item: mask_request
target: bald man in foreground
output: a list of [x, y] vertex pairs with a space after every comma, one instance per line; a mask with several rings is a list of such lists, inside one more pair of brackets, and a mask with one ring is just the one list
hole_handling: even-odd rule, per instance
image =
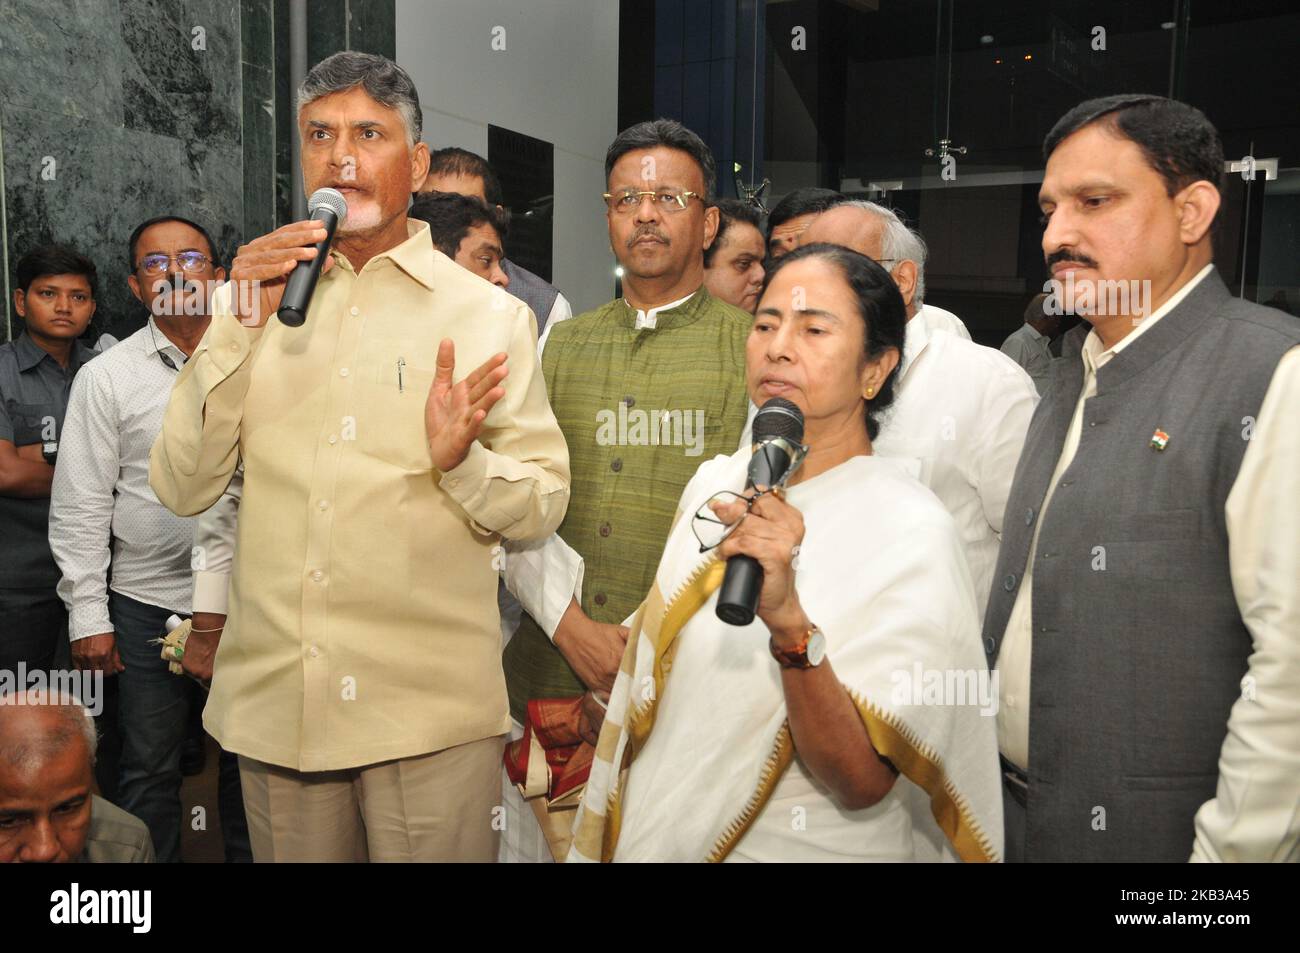
[[877, 261], [890, 272], [904, 300], [908, 320], [894, 403], [882, 417], [879, 438], [872, 443], [876, 455], [906, 459], [915, 476], [937, 495], [956, 521], [973, 579], [981, 618], [987, 605], [998, 554], [1007, 498], [1038, 395], [1031, 377], [1007, 355], [931, 324], [923, 306], [925, 245], [919, 235], [909, 229], [893, 211], [873, 203], [850, 200], [819, 214], [802, 234], [800, 244], [827, 242], [848, 247]]
[[145, 823], [92, 793], [93, 766], [97, 742], [93, 721], [84, 707], [71, 696], [34, 690], [0, 696], [0, 862], [32, 862], [153, 863], [154, 849]]

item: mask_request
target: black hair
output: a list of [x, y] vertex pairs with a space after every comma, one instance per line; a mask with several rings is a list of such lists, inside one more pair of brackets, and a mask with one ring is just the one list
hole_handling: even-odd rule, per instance
[[312, 67], [297, 90], [296, 105], [299, 114], [306, 105], [325, 96], [361, 87], [372, 100], [398, 112], [402, 119], [411, 145], [420, 142], [422, 135], [422, 114], [415, 85], [409, 74], [399, 65], [383, 56], [351, 50], [344, 50], [333, 54]]
[[483, 182], [486, 201], [489, 205], [505, 207], [503, 191], [499, 180], [486, 159], [470, 151], [456, 147], [448, 147], [434, 151], [430, 155], [429, 176], [440, 175], [454, 175], [479, 177]]
[[128, 241], [129, 271], [133, 274], [137, 269], [136, 253], [140, 238], [144, 231], [154, 225], [167, 222], [179, 222], [192, 228], [201, 234], [208, 247], [208, 255], [214, 268], [221, 266], [216, 247], [208, 231], [201, 225], [189, 219], [176, 215], [162, 215], [147, 220], [138, 225], [131, 234]]
[[724, 243], [724, 235], [730, 225], [736, 222], [747, 223], [763, 233], [761, 211], [751, 203], [733, 198], [720, 198], [710, 204], [719, 209], [719, 224], [713, 241], [703, 252], [703, 263], [705, 268], [709, 268], [717, 251]]
[[[906, 307], [895, 283], [889, 273], [872, 259], [848, 248], [828, 243], [813, 243], [796, 249], [776, 261], [766, 273], [763, 289], [764, 295], [777, 274], [792, 264], [810, 258], [826, 261], [838, 269], [856, 297], [864, 327], [864, 361], [876, 358], [889, 349], [897, 349], [901, 363], [907, 319]], [[879, 416], [894, 401], [897, 364], [872, 398], [865, 400], [865, 424], [869, 438], [874, 442], [879, 432]]]
[[1164, 180], [1167, 193], [1171, 197], [1194, 182], [1204, 180], [1222, 189], [1224, 177], [1224, 156], [1222, 143], [1215, 127], [1201, 111], [1185, 103], [1150, 94], [1122, 94], [1088, 100], [1071, 109], [1054, 126], [1043, 141], [1043, 156], [1045, 161], [1064, 139], [1088, 125], [1100, 121], [1137, 145], [1150, 165]]
[[90, 287], [92, 301], [97, 295], [97, 269], [93, 262], [70, 246], [57, 243], [50, 243], [33, 248], [18, 261], [16, 268], [17, 287], [27, 293], [35, 280], [42, 277], [67, 274], [79, 275], [85, 277]]
[[429, 224], [431, 237], [434, 247], [453, 260], [461, 243], [472, 228], [484, 224], [492, 225], [504, 243], [505, 227], [496, 210], [474, 196], [468, 196], [457, 193], [431, 191], [416, 195], [407, 216]]
[[700, 169], [704, 186], [703, 200], [707, 202], [712, 198], [716, 182], [716, 164], [711, 150], [699, 136], [676, 120], [661, 118], [632, 125], [619, 133], [607, 150], [605, 161], [605, 176], [607, 185], [613, 168], [617, 161], [629, 152], [663, 147], [678, 150], [690, 156]]
[[834, 190], [816, 187], [805, 187], [793, 191], [784, 196], [768, 215], [766, 238], [770, 241], [772, 230], [792, 219], [807, 214], [819, 214], [834, 206], [847, 200], [846, 196]]

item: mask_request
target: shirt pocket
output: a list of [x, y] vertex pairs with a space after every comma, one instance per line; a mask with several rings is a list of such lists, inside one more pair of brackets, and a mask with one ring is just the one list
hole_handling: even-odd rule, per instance
[[356, 447], [360, 452], [404, 470], [427, 471], [432, 469], [424, 415], [427, 398], [436, 370], [413, 362], [411, 356], [404, 356], [398, 342], [375, 341], [363, 354], [356, 406]]
[[58, 440], [58, 418], [56, 405], [52, 403], [21, 403], [14, 401], [7, 401], [7, 408], [14, 432], [13, 442], [16, 447]]

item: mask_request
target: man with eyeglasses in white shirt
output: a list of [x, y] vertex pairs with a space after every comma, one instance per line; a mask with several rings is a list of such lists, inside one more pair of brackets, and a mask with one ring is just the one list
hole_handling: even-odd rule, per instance
[[68, 610], [72, 658], [76, 667], [118, 677], [118, 724], [122, 745], [115, 802], [148, 824], [160, 863], [179, 861], [181, 810], [180, 754], [194, 685], [171, 674], [152, 640], [163, 634], [170, 614], [189, 614], [193, 518], [178, 518], [159, 502], [149, 483], [149, 451], [158, 434], [174, 380], [208, 327], [210, 291], [226, 278], [206, 229], [190, 220], [170, 215], [147, 220], [135, 229], [129, 241], [131, 293], [150, 310], [145, 326], [84, 367], [73, 384], [52, 487], [49, 542], [62, 574], [58, 590]]

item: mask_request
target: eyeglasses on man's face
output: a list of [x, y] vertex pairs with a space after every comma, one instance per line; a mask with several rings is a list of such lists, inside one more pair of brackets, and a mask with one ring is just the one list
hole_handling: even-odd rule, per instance
[[167, 271], [169, 264], [174, 260], [183, 272], [194, 273], [203, 271], [211, 261], [208, 257], [196, 251], [185, 251], [172, 256], [159, 253], [146, 255], [140, 261], [138, 267], [147, 274], [154, 275], [161, 274]]
[[639, 208], [645, 197], [649, 197], [656, 208], [667, 213], [676, 213], [686, 209], [692, 196], [703, 201], [703, 197], [700, 193], [674, 188], [663, 188], [655, 190], [639, 190], [628, 188], [609, 193], [604, 193], [603, 197], [610, 211], [622, 214], [630, 213]]

